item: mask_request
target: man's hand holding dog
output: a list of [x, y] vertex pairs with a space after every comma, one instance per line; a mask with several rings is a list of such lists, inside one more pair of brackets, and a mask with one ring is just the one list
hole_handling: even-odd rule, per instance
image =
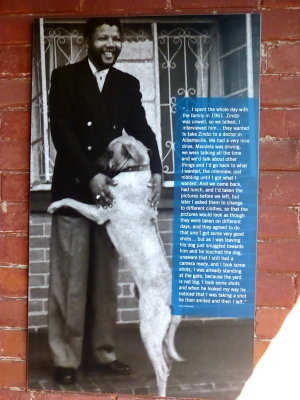
[[152, 188], [151, 195], [151, 196], [149, 199], [150, 205], [156, 209], [158, 205], [160, 198], [161, 191], [161, 187], [162, 179], [161, 174], [155, 173], [153, 174], [152, 174], [151, 178], [148, 184], [148, 187]]
[[105, 208], [108, 207], [112, 207], [114, 199], [114, 198], [110, 190], [109, 185], [114, 186], [118, 185], [117, 184], [114, 180], [105, 175], [101, 173], [99, 173], [96, 175], [90, 180], [89, 185], [96, 202], [97, 206], [101, 206]]

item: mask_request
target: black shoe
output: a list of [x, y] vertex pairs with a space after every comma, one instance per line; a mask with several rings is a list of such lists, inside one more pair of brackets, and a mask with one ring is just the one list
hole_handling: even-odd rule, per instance
[[74, 368], [59, 367], [55, 367], [54, 370], [54, 381], [60, 384], [67, 385], [76, 383], [76, 372]]
[[111, 362], [103, 364], [97, 364], [97, 369], [103, 373], [113, 375], [129, 375], [133, 372], [130, 366], [121, 362], [117, 360]]

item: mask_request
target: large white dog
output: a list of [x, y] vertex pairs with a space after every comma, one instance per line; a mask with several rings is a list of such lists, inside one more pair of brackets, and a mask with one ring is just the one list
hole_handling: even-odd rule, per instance
[[61, 207], [71, 207], [83, 215], [99, 224], [107, 223], [107, 231], [115, 247], [130, 269], [139, 292], [140, 333], [148, 355], [155, 372], [159, 396], [166, 396], [166, 387], [172, 359], [178, 361], [182, 361], [174, 346], [174, 338], [176, 330], [180, 321], [180, 316], [171, 316], [171, 272], [156, 225], [157, 211], [149, 206], [150, 189], [146, 186], [151, 176], [148, 152], [143, 144], [130, 136], [126, 135], [112, 141], [107, 149], [109, 156], [103, 158], [107, 160], [108, 168], [115, 166], [122, 166], [122, 171], [113, 179], [118, 185], [110, 187], [116, 203], [110, 208], [104, 208], [82, 203], [72, 199], [65, 199], [52, 203], [47, 210], [51, 213]]

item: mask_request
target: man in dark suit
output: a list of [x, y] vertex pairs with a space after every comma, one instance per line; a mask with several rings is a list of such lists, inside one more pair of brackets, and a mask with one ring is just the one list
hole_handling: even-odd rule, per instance
[[[113, 197], [110, 190], [110, 185], [115, 185], [114, 181], [100, 171], [95, 161], [103, 153], [109, 142], [121, 135], [123, 128], [129, 134], [141, 141], [152, 153], [150, 164], [152, 175], [151, 183], [152, 193], [149, 206], [156, 206], [159, 200], [161, 184], [161, 163], [155, 136], [147, 122], [141, 100], [139, 81], [132, 76], [113, 68], [122, 47], [122, 29], [118, 19], [110, 18], [95, 18], [87, 21], [85, 28], [85, 37], [88, 48], [88, 57], [82, 61], [71, 65], [60, 67], [53, 71], [49, 98], [51, 130], [53, 141], [57, 151], [52, 186], [52, 200], [71, 198], [87, 203], [96, 203], [103, 207], [113, 207]], [[115, 353], [115, 329], [117, 298], [117, 255], [104, 227], [98, 226], [68, 209], [63, 209], [53, 216], [52, 226], [49, 303], [49, 341], [54, 363], [54, 377], [57, 382], [66, 384], [76, 382], [76, 370], [81, 362], [84, 331], [86, 316], [89, 321], [90, 343], [93, 361], [102, 371], [119, 374], [128, 374], [132, 371], [129, 366], [119, 361]], [[89, 292], [89, 308], [86, 314], [87, 296]]]

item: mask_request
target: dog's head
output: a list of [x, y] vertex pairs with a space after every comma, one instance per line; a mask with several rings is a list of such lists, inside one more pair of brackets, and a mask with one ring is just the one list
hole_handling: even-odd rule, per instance
[[149, 164], [149, 151], [141, 142], [137, 140], [133, 137], [129, 135], [125, 135], [117, 138], [110, 143], [107, 148], [105, 152], [98, 161], [100, 165], [102, 170], [108, 170], [116, 172], [124, 170], [129, 167], [145, 165]]

